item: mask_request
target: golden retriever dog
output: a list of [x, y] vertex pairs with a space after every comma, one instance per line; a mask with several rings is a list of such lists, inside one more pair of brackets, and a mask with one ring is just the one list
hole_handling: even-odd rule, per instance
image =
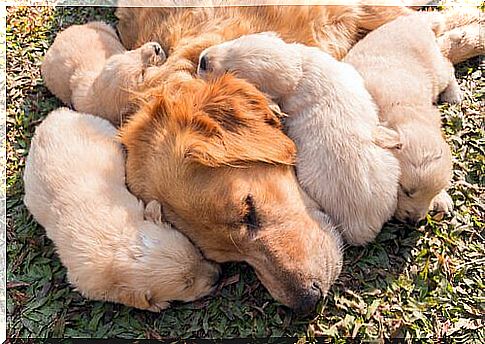
[[[400, 163], [401, 173], [396, 218], [414, 223], [423, 218], [430, 207], [445, 211], [450, 210], [451, 200], [444, 190], [448, 187], [452, 176], [451, 152], [441, 133], [440, 113], [433, 103], [441, 92], [444, 100], [451, 102], [459, 102], [461, 98], [460, 90], [454, 75], [453, 66], [440, 52], [435, 33], [440, 31], [444, 23], [443, 17], [436, 13], [418, 13], [411, 16], [401, 17], [372, 32], [354, 46], [344, 60], [354, 66], [363, 76], [366, 86], [380, 108], [380, 120], [386, 126], [398, 131], [402, 142], [402, 149], [393, 150]], [[432, 201], [438, 195], [437, 203]]]
[[363, 245], [373, 240], [380, 231], [384, 223], [392, 217], [396, 208], [399, 173], [399, 163], [392, 153], [376, 144], [374, 135], [380, 132], [389, 132], [387, 136], [378, 139], [387, 141], [389, 145], [399, 146], [398, 134], [378, 127], [379, 122], [377, 108], [365, 87], [363, 79], [351, 65], [338, 61], [319, 49], [295, 43], [289, 45], [273, 33], [260, 33], [245, 36], [208, 48], [201, 53], [198, 72], [202, 78], [217, 77], [228, 72], [253, 84], [280, 105], [282, 111], [287, 114], [286, 123], [287, 134], [297, 145], [296, 171], [298, 179], [303, 188], [331, 218], [342, 233], [347, 242], [353, 245]]
[[319, 211], [317, 205], [301, 190], [294, 173], [295, 144], [281, 131], [280, 121], [271, 110], [265, 97], [251, 84], [231, 76], [225, 76], [209, 82], [194, 79], [178, 83], [161, 85], [153, 91], [153, 98], [142, 106], [139, 112], [124, 125], [121, 131], [122, 142], [127, 150], [127, 181], [131, 190], [145, 201], [158, 200], [162, 205], [165, 218], [195, 242], [207, 258], [217, 262], [244, 261], [251, 265], [260, 279], [275, 299], [303, 314], [312, 312], [320, 298], [325, 295], [340, 273], [342, 262], [341, 238], [326, 215]]
[[131, 93], [138, 90], [139, 85], [143, 83], [145, 75], [151, 69], [165, 61], [166, 57], [160, 45], [154, 42], [146, 43], [136, 50], [128, 51], [122, 46], [113, 28], [103, 22], [93, 22], [83, 25], [73, 25], [59, 34], [45, 56], [41, 69], [45, 84], [49, 90], [67, 105], [72, 105], [76, 110], [97, 115], [107, 119], [117, 126], [121, 121], [123, 112], [128, 105]]
[[166, 223], [162, 223], [160, 205], [155, 202], [149, 204], [145, 210], [142, 203], [127, 190], [125, 183], [125, 158], [121, 146], [116, 140], [117, 130], [104, 119], [62, 108], [51, 112], [37, 129], [27, 158], [24, 176], [26, 205], [35, 218], [45, 229], [48, 237], [54, 242], [61, 261], [67, 268], [69, 282], [87, 298], [116, 302], [142, 309], [157, 311], [168, 307], [171, 300], [192, 301], [211, 292], [218, 280], [220, 272], [218, 266], [206, 260], [187, 238]]

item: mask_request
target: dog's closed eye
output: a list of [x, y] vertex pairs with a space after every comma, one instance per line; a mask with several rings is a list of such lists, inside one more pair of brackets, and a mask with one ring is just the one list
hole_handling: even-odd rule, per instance
[[246, 212], [242, 220], [242, 224], [246, 225], [249, 231], [254, 231], [258, 230], [261, 226], [257, 213], [254, 200], [252, 195], [250, 193], [246, 198], [245, 200]]

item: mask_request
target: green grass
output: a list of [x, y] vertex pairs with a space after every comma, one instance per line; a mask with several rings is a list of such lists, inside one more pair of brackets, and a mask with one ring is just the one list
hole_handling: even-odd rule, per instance
[[55, 253], [53, 245], [29, 214], [22, 202], [22, 173], [31, 138], [37, 124], [52, 110], [62, 105], [42, 85], [39, 68], [43, 55], [58, 31], [72, 24], [97, 19], [114, 22], [113, 10], [104, 8], [9, 8], [7, 20], [7, 251], [8, 336], [13, 337], [115, 337], [126, 338], [207, 337], [211, 338], [293, 336], [311, 338], [317, 335], [330, 335], [343, 342], [347, 336], [374, 339], [391, 336], [427, 338], [429, 342], [451, 335], [456, 342], [485, 342], [483, 315], [485, 311], [484, 275], [485, 255], [484, 233], [485, 143], [484, 112], [485, 108], [483, 64], [477, 58], [457, 67], [457, 76], [466, 96], [462, 105], [441, 106], [445, 133], [454, 153], [454, 181], [450, 191], [456, 207], [454, 214], [438, 223], [429, 218], [426, 224], [417, 229], [394, 223], [387, 224], [376, 241], [363, 249], [348, 249], [345, 254], [345, 267], [340, 279], [320, 308], [318, 316], [312, 319], [298, 319], [288, 310], [271, 299], [248, 266], [236, 264], [224, 266], [228, 284], [212, 296], [191, 304], [179, 304], [159, 314], [141, 311], [116, 304], [88, 301], [72, 290], [66, 281], [66, 272]]

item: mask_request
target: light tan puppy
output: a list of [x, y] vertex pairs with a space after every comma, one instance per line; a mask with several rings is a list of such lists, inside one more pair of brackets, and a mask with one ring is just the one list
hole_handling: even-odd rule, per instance
[[399, 170], [399, 163], [391, 153], [375, 144], [373, 134], [391, 145], [400, 145], [396, 132], [378, 127], [377, 109], [360, 76], [351, 65], [340, 62], [318, 49], [298, 44], [288, 44], [271, 32], [249, 35], [208, 48], [200, 56], [198, 72], [203, 77], [218, 76], [228, 71], [254, 84], [279, 104], [283, 112], [287, 113], [286, 125], [288, 136], [294, 140], [297, 147], [296, 171], [298, 179], [302, 186], [338, 226], [347, 242], [354, 245], [363, 245], [373, 240], [380, 231], [384, 223], [391, 218], [396, 208]]
[[146, 75], [153, 68], [163, 63], [166, 57], [159, 43], [150, 42], [133, 51], [126, 51], [119, 41], [113, 28], [103, 22], [93, 22], [83, 25], [73, 25], [59, 34], [52, 45], [48, 50], [41, 68], [42, 75], [48, 89], [67, 105], [72, 105], [76, 110], [97, 115], [105, 118], [116, 125], [120, 124], [124, 112], [128, 105], [131, 93], [136, 92], [143, 82]]
[[364, 78], [366, 86], [380, 108], [380, 119], [383, 124], [398, 131], [403, 145], [401, 149], [393, 151], [400, 162], [401, 172], [398, 206], [395, 216], [399, 219], [413, 223], [424, 217], [430, 207], [440, 211], [450, 211], [452, 206], [451, 200], [444, 190], [448, 187], [452, 176], [452, 165], [450, 149], [442, 136], [440, 114], [433, 104], [443, 90], [442, 99], [451, 102], [459, 102], [462, 97], [455, 77], [453, 66], [441, 53], [435, 35], [443, 26], [443, 17], [437, 13], [418, 13], [410, 16], [401, 17], [372, 32], [354, 46], [344, 60], [354, 65]]
[[37, 128], [27, 160], [24, 176], [25, 188], [25, 203], [34, 217], [45, 229], [48, 236], [54, 243], [62, 263], [67, 267], [69, 282], [87, 298], [116, 302], [142, 309], [157, 311], [168, 307], [171, 300], [192, 301], [211, 292], [220, 275], [218, 266], [205, 260], [199, 252], [186, 237], [166, 223], [161, 223], [161, 210], [158, 203], [149, 203], [144, 215], [144, 205], [128, 191], [125, 185], [125, 160], [121, 145], [116, 141], [116, 129], [104, 119], [61, 108], [51, 113]]

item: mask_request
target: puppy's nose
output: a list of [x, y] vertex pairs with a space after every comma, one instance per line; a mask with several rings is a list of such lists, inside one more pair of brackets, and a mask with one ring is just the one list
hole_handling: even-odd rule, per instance
[[153, 47], [154, 51], [156, 55], [159, 55], [163, 53], [163, 51], [160, 45], [161, 44], [155, 43], [154, 42]]
[[205, 54], [201, 56], [199, 60], [198, 71], [201, 72], [206, 72], [208, 67], [208, 59], [207, 54]]
[[308, 289], [300, 300], [299, 306], [298, 306], [293, 310], [300, 316], [305, 316], [315, 312], [318, 303], [322, 297], [322, 293], [320, 287], [314, 282], [311, 287]]
[[409, 216], [405, 218], [406, 223], [407, 223], [412, 226], [417, 226], [420, 221], [420, 218], [416, 216]]

